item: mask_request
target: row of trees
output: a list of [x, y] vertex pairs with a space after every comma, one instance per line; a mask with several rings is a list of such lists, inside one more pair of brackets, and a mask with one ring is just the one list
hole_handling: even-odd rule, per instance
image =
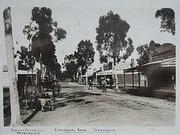
[[[55, 53], [56, 49], [54, 44], [66, 37], [66, 32], [63, 28], [59, 27], [57, 22], [52, 19], [52, 12], [50, 8], [42, 7], [43, 8], [35, 7], [32, 10], [32, 14], [30, 23], [24, 26], [23, 32], [29, 42], [29, 47], [22, 46], [20, 50], [16, 52], [19, 56], [19, 62], [20, 68], [27, 69], [32, 69], [36, 61], [41, 63], [45, 65], [48, 70], [57, 74], [61, 73], [61, 67], [57, 60]], [[99, 25], [96, 29], [97, 36], [96, 34], [97, 49], [99, 53], [100, 57], [100, 62], [103, 63], [103, 62], [108, 63], [108, 60], [112, 58], [114, 63], [114, 65], [123, 59], [126, 60], [132, 53], [134, 51], [133, 42], [131, 38], [127, 37], [127, 34], [131, 26], [117, 14], [110, 11], [105, 16], [100, 16], [99, 21]], [[78, 45], [78, 49], [74, 53], [69, 55], [65, 57], [65, 66], [67, 70], [67, 74], [76, 74], [80, 67], [81, 73], [85, 73], [88, 66], [93, 63], [94, 59], [94, 52], [92, 43], [88, 40], [82, 41]], [[170, 8], [163, 8], [155, 12], [155, 17], [161, 19], [161, 25], [160, 27], [161, 31], [165, 31], [175, 34], [175, 15], [174, 11]], [[149, 51], [153, 50], [153, 48], [160, 45], [152, 41], [148, 44], [142, 45], [136, 49], [139, 54], [140, 54], [140, 58], [137, 60], [140, 65], [148, 62]]]
[[[30, 23], [24, 27], [23, 32], [26, 36], [29, 41], [29, 48], [21, 46], [21, 50], [17, 52], [20, 56], [19, 66], [21, 64], [21, 68], [30, 69], [33, 71], [33, 68], [35, 61], [39, 62], [45, 65], [48, 71], [52, 72], [60, 77], [61, 73], [61, 67], [57, 60], [55, 53], [55, 43], [65, 38], [66, 38], [66, 31], [58, 26], [58, 23], [52, 19], [52, 13], [51, 9], [44, 7], [42, 8], [36, 7], [32, 9], [32, 15]], [[96, 34], [97, 49], [99, 53], [101, 63], [108, 63], [109, 59], [113, 59], [114, 65], [122, 60], [126, 60], [132, 53], [134, 51], [133, 42], [131, 38], [127, 37], [127, 34], [131, 26], [117, 14], [110, 11], [106, 15], [100, 16], [99, 21], [99, 25], [96, 29], [97, 36]], [[66, 71], [64, 73], [65, 76], [70, 77], [76, 79], [78, 71], [80, 70], [80, 74], [84, 74], [86, 71], [88, 66], [92, 64], [94, 60], [94, 51], [92, 43], [88, 40], [82, 41], [79, 42], [77, 51], [72, 54], [65, 56], [65, 60], [64, 65], [66, 67]], [[161, 31], [171, 32], [174, 36], [175, 32], [175, 28], [174, 11], [169, 8], [163, 8], [156, 11], [155, 16], [157, 18], [161, 18]], [[160, 46], [152, 40], [149, 44], [145, 44], [140, 46], [136, 49], [140, 56], [137, 60], [138, 64], [141, 65], [149, 62], [149, 54], [154, 48]]]
[[[96, 34], [96, 36], [97, 48], [96, 48], [99, 53], [100, 57], [99, 59], [101, 63], [109, 63], [109, 59], [113, 59], [114, 66], [115, 65], [122, 60], [126, 60], [132, 53], [134, 50], [133, 42], [131, 38], [127, 37], [127, 34], [130, 28], [130, 25], [117, 14], [112, 12], [113, 11], [110, 11], [106, 14], [108, 15], [100, 16], [99, 21], [99, 25], [96, 29], [97, 36]], [[65, 64], [67, 76], [73, 76], [75, 77], [77, 73], [79, 68], [81, 69], [81, 73], [85, 74], [84, 73], [86, 70], [88, 65], [90, 65], [93, 61], [90, 59], [94, 56], [94, 52], [92, 53], [93, 55], [88, 56], [89, 50], [87, 49], [88, 47], [88, 43], [91, 47], [92, 46], [90, 42], [85, 41], [81, 41], [78, 45], [78, 50], [73, 53], [75, 54], [71, 54], [65, 57]], [[175, 32], [175, 21], [174, 19], [175, 15], [173, 10], [169, 8], [163, 8], [161, 9], [156, 11], [155, 16], [156, 18], [160, 18], [161, 20], [161, 25], [160, 27], [161, 31], [166, 31], [172, 33], [174, 36]], [[136, 49], [140, 57], [137, 59], [138, 65], [141, 65], [149, 62], [149, 56], [150, 52], [154, 51], [156, 47], [160, 47], [160, 44], [156, 43], [152, 40], [149, 44], [145, 44], [138, 47]], [[84, 48], [80, 48], [84, 45]], [[86, 53], [83, 52], [85, 51]]]
[[90, 66], [94, 61], [94, 56], [95, 52], [93, 46], [93, 45], [90, 40], [82, 40], [78, 43], [77, 47], [77, 49], [73, 54], [67, 55], [65, 56], [64, 61], [64, 65], [66, 69], [65, 73], [64, 71], [64, 76], [69, 77], [67, 78], [72, 78], [73, 81], [78, 79], [76, 78], [78, 78], [80, 74], [83, 75], [87, 70], [88, 66]]
[[[55, 44], [58, 44], [62, 39], [66, 38], [66, 32], [63, 28], [59, 27], [57, 22], [52, 19], [52, 13], [51, 9], [44, 7], [40, 8], [35, 6], [32, 10], [32, 14], [31, 19], [29, 24], [25, 25], [23, 32], [29, 42], [29, 47], [22, 47], [17, 53], [20, 59], [19, 64], [22, 68], [27, 69], [33, 69], [35, 61], [45, 65], [49, 71], [59, 75], [61, 67], [57, 60], [57, 58], [55, 54], [56, 50]], [[100, 62], [104, 62], [107, 63], [109, 59], [113, 59], [114, 65], [123, 59], [125, 60], [131, 55], [134, 50], [133, 43], [132, 39], [127, 37], [127, 34], [131, 26], [117, 14], [116, 14], [111, 11], [104, 16], [100, 16], [99, 21], [99, 25], [96, 29], [97, 36], [96, 34], [97, 49], [100, 55]], [[93, 44], [88, 40], [82, 40], [78, 45], [77, 50], [72, 54], [66, 56], [64, 64], [67, 70], [66, 74], [72, 77], [76, 76], [79, 69], [81, 74], [85, 73], [89, 65], [91, 65], [94, 61], [94, 51]], [[155, 17], [161, 19], [161, 25], [160, 27], [162, 31], [165, 31], [175, 34], [175, 15], [173, 10], [169, 8], [162, 8], [164, 9], [156, 10]], [[140, 65], [149, 62], [148, 56], [150, 51], [159, 46], [160, 45], [152, 41], [150, 43], [141, 46], [136, 49], [140, 55], [138, 62]], [[10, 112], [13, 113], [20, 113], [18, 112]], [[18, 105], [20, 103], [14, 103]]]

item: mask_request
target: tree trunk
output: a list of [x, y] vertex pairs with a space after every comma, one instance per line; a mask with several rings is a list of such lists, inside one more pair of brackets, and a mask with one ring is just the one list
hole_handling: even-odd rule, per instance
[[39, 82], [40, 80], [39, 85], [39, 93], [41, 96], [42, 92], [42, 88], [41, 90], [42, 86], [41, 88], [42, 84], [42, 66], [41, 53], [40, 56], [40, 73], [39, 71], [40, 75], [39, 74], [40, 77]]
[[115, 81], [115, 87], [117, 91], [118, 88], [118, 79], [116, 71], [116, 57], [113, 58], [114, 65], [114, 69]]
[[14, 56], [13, 45], [12, 27], [11, 22], [11, 11], [10, 7], [9, 7], [5, 9], [3, 15], [4, 19], [5, 33], [5, 43], [6, 47], [7, 63], [9, 76], [10, 82], [10, 96], [11, 114], [11, 126], [18, 126], [22, 124], [20, 113], [19, 96], [18, 94], [17, 83], [16, 73], [15, 64]]
[[113, 57], [114, 66], [116, 66], [116, 57]]

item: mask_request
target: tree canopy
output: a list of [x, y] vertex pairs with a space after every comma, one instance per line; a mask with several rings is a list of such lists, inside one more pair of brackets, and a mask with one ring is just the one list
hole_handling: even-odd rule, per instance
[[63, 72], [64, 76], [68, 78], [69, 78], [73, 79], [71, 80], [74, 81], [74, 79], [78, 71], [77, 57], [76, 59], [75, 55], [74, 55], [75, 53], [75, 51], [74, 54], [73, 54], [67, 55], [64, 57], [64, 66], [66, 69], [67, 70]]
[[117, 14], [116, 14], [111, 11], [110, 11], [106, 14], [108, 15], [100, 16], [99, 21], [99, 25], [96, 29], [96, 33], [97, 33], [96, 37], [97, 45], [97, 49], [100, 55], [100, 61], [103, 62], [107, 62], [109, 57], [114, 59], [114, 65], [122, 59], [127, 59], [131, 54], [134, 50], [132, 39], [130, 38], [127, 39], [127, 34], [130, 27], [130, 25]]
[[29, 49], [25, 46], [21, 46], [20, 50], [17, 51], [18, 56], [19, 54], [18, 69], [21, 70], [30, 70], [30, 68], [33, 72], [34, 63], [35, 65], [35, 60], [33, 56], [32, 57], [32, 52], [28, 50]]
[[155, 51], [156, 48], [160, 46], [160, 44], [159, 43], [155, 43], [152, 39], [149, 44], [145, 44], [140, 46], [136, 48], [137, 51], [140, 56], [137, 60], [138, 65], [140, 66], [149, 62], [149, 57], [150, 53]]
[[172, 35], [175, 35], [175, 13], [173, 9], [169, 8], [163, 8], [161, 9], [156, 11], [155, 16], [156, 18], [160, 18], [161, 20], [161, 27], [160, 25], [161, 31], [166, 31], [172, 33]]
[[57, 59], [55, 53], [56, 50], [55, 43], [65, 38], [66, 38], [66, 32], [63, 28], [59, 27], [57, 22], [53, 20], [52, 15], [52, 10], [49, 8], [45, 7], [39, 8], [41, 7], [34, 7], [32, 10], [32, 14], [30, 23], [24, 27], [23, 32], [26, 35], [27, 39], [31, 42], [30, 47], [32, 51], [32, 55], [36, 58], [36, 61], [40, 61], [51, 70], [54, 70], [55, 65], [57, 65], [58, 64]]
[[75, 78], [75, 79], [77, 78], [73, 76], [76, 76], [78, 71], [81, 71], [81, 74], [85, 74], [86, 71], [89, 65], [90, 66], [94, 61], [94, 54], [95, 54], [94, 50], [93, 45], [90, 41], [91, 40], [82, 40], [78, 43], [77, 48], [77, 49], [73, 54], [67, 55], [65, 56], [64, 60], [64, 64], [66, 68], [66, 73], [68, 77]]
[[77, 52], [74, 53], [76, 54], [74, 54], [77, 59], [78, 66], [81, 67], [81, 68], [86, 70], [88, 66], [90, 66], [94, 61], [94, 54], [95, 54], [94, 50], [93, 45], [90, 41], [91, 40], [81, 40], [78, 44]]

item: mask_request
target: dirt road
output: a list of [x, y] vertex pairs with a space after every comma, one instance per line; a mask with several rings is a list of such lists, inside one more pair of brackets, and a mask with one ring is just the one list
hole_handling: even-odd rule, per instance
[[88, 86], [81, 86], [77, 84], [69, 83], [64, 83], [62, 90], [63, 98], [57, 98], [58, 105], [55, 111], [41, 112], [41, 111], [34, 116], [30, 122], [24, 126], [61, 126], [65, 127], [74, 126], [116, 126], [114, 127], [125, 126], [174, 126], [175, 122], [175, 103], [165, 100], [153, 98], [145, 97], [140, 97], [127, 94], [116, 93], [109, 89], [107, 93], [102, 93], [101, 89], [94, 88], [94, 90], [88, 90]]

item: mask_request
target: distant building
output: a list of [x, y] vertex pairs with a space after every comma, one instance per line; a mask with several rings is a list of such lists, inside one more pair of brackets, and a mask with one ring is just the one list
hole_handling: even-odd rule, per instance
[[114, 83], [113, 84], [114, 87], [116, 82], [116, 85], [120, 86], [123, 85], [122, 81], [123, 73], [123, 69], [126, 68], [130, 68], [130, 63], [123, 61], [125, 62], [120, 62], [116, 64], [116, 66], [113, 65], [113, 62], [110, 62], [106, 64], [104, 64], [99, 72], [97, 72], [96, 77], [97, 82], [101, 80], [102, 78], [107, 80], [108, 82], [107, 81], [108, 85], [110, 80]]

